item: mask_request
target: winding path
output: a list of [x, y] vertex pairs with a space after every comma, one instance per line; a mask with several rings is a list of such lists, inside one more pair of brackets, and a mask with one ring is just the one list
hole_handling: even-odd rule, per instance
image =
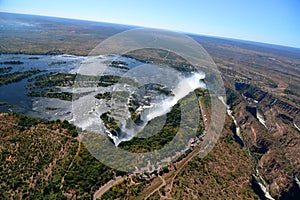
[[124, 181], [124, 178], [120, 176], [117, 177], [111, 180], [104, 185], [102, 186], [94, 193], [93, 198], [94, 199], [102, 198], [100, 197], [111, 188], [116, 185]]

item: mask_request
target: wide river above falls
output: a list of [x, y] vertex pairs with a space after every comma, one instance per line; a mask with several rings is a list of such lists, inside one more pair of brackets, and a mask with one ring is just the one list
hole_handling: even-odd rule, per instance
[[[53, 98], [35, 97], [31, 97], [26, 94], [30, 91], [26, 87], [26, 86], [33, 83], [28, 81], [30, 78], [51, 72], [75, 74], [78, 70], [86, 57], [82, 56], [68, 55], [35, 55], [13, 54], [0, 54], [0, 68], [5, 68], [10, 67], [13, 69], [7, 73], [0, 74], [1, 76], [5, 74], [17, 72], [24, 72], [33, 69], [44, 70], [42, 72], [24, 79], [20, 81], [0, 86], [0, 112], [19, 112], [34, 117], [52, 120], [59, 119], [71, 119], [72, 102]], [[111, 59], [117, 58], [127, 63], [129, 68], [140, 64], [140, 62], [130, 58], [116, 56], [112, 55], [112, 56], [99, 56], [98, 59], [104, 62], [106, 61], [108, 57]], [[72, 92], [72, 88], [59, 88], [63, 91]], [[19, 64], [8, 64], [12, 61], [17, 61]], [[111, 69], [116, 73], [117, 73], [119, 69]], [[48, 108], [56, 108], [56, 110], [46, 109]]]

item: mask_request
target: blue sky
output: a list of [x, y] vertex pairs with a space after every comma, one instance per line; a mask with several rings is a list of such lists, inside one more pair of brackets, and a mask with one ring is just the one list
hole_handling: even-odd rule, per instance
[[0, 0], [0, 11], [6, 12], [23, 13], [51, 16], [82, 19], [123, 24], [127, 24], [166, 29], [192, 33], [248, 40], [296, 47], [300, 48], [300, 0], [146, 0], [43, 0]]

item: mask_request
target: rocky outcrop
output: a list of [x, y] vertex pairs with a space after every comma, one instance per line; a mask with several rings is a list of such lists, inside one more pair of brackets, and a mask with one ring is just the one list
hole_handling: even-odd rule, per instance
[[241, 93], [243, 95], [249, 98], [255, 99], [257, 101], [261, 101], [266, 95], [268, 93], [261, 90], [257, 87], [243, 82], [236, 82], [235, 85], [235, 89]]
[[241, 82], [235, 82], [235, 89], [242, 95], [248, 98], [251, 98], [257, 100], [259, 104], [258, 105], [262, 110], [264, 112], [268, 109], [275, 106], [283, 112], [293, 117], [297, 117], [300, 113], [300, 109], [291, 103], [286, 100], [281, 99], [283, 98], [276, 97], [268, 92], [264, 91], [258, 87], [247, 83]]
[[237, 121], [237, 125], [241, 127], [241, 130], [245, 147], [249, 149], [249, 156], [252, 157], [258, 173], [253, 175], [253, 186], [257, 193], [262, 198], [269, 199], [273, 198], [278, 199], [297, 199], [299, 194], [299, 188], [294, 174], [298, 174], [300, 170], [299, 150], [300, 144], [300, 134], [296, 127], [299, 120], [300, 111], [299, 107], [292, 102], [263, 90], [256, 86], [249, 83], [241, 82], [235, 82], [235, 91], [231, 93], [239, 103], [230, 102], [233, 107], [233, 114]]

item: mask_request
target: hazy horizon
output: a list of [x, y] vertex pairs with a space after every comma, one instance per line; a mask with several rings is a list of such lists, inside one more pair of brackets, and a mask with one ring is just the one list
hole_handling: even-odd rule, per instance
[[296, 0], [287, 1], [271, 0], [267, 0], [262, 2], [257, 0], [247, 1], [230, 0], [225, 2], [216, 0], [208, 1], [197, 1], [193, 0], [183, 1], [147, 1], [143, 0], [135, 1], [124, 1], [120, 0], [102, 1], [96, 1], [92, 0], [87, 2], [80, 0], [75, 2], [70, 0], [62, 1], [50, 1], [18, 0], [13, 1], [3, 0], [0, 3], [0, 12], [36, 15], [101, 22], [129, 25], [154, 28], [176, 31], [187, 33], [234, 39], [300, 48], [300, 26], [299, 28], [300, 15], [298, 11], [300, 7], [300, 2]]
[[[182, 31], [173, 30], [167, 29], [163, 29], [161, 30], [166, 30], [178, 32], [185, 34], [192, 35], [196, 35], [200, 36], [209, 37], [220, 39], [230, 40], [237, 41], [245, 43], [254, 43], [257, 45], [264, 45], [276, 47], [290, 48], [298, 50], [300, 50], [300, 47], [290, 46], [280, 44], [270, 43], [252, 40], [248, 40], [239, 38], [226, 37], [224, 36], [212, 35], [197, 33]], [[113, 22], [100, 21], [83, 19], [73, 18], [61, 17], [45, 15], [28, 14], [20, 13], [8, 12], [4, 12], [0, 11], [0, 13], [10, 14], [23, 15], [33, 16], [44, 17], [56, 18], [61, 19], [74, 20], [90, 22], [101, 23], [112, 24], [116, 25], [129, 26], [140, 28], [147, 28], [162, 29], [160, 28], [152, 27], [142, 26], [130, 24], [112, 23]]]

